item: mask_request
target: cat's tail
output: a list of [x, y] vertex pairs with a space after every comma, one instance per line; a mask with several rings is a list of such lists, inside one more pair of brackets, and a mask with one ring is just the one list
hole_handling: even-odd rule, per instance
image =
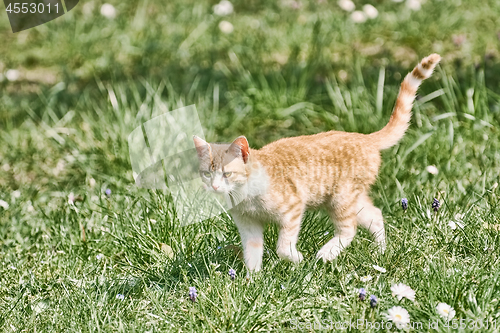
[[425, 58], [414, 68], [412, 72], [408, 73], [402, 83], [396, 103], [395, 107], [388, 123], [384, 128], [379, 131], [369, 135], [374, 141], [378, 143], [380, 150], [389, 148], [397, 144], [399, 140], [403, 137], [408, 127], [411, 116], [411, 111], [418, 87], [424, 79], [430, 77], [434, 69], [439, 62], [441, 58], [438, 54], [432, 54]]

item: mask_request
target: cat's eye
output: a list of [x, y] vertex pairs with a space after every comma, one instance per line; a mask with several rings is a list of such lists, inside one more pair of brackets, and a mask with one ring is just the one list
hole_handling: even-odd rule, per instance
[[203, 170], [202, 175], [207, 178], [211, 178], [211, 173], [208, 171], [204, 171]]
[[223, 175], [224, 178], [229, 178], [232, 174], [232, 172], [224, 172]]

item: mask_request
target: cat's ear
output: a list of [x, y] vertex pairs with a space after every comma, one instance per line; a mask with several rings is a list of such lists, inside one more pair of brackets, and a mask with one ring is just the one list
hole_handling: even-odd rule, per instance
[[211, 154], [211, 148], [209, 143], [195, 135], [194, 134], [193, 139], [198, 155], [200, 159], [206, 158], [210, 158]]
[[245, 136], [240, 136], [234, 140], [228, 150], [228, 151], [232, 153], [236, 156], [241, 156], [245, 164], [246, 162], [247, 164], [249, 153], [249, 145], [247, 140]]

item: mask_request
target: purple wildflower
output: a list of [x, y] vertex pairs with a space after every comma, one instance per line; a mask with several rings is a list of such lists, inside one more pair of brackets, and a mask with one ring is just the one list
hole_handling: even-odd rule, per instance
[[438, 212], [438, 211], [440, 207], [440, 203], [438, 199], [434, 198], [432, 205], [433, 210], [436, 212]]
[[196, 288], [194, 287], [189, 287], [189, 297], [192, 302], [196, 302], [197, 292]]
[[369, 298], [371, 308], [372, 307], [373, 308], [377, 306], [378, 302], [378, 301], [375, 295], [371, 295]]
[[229, 268], [229, 273], [228, 273], [232, 281], [233, 280], [236, 278], [236, 272], [235, 270], [231, 268], [230, 270]]
[[407, 198], [402, 198], [401, 201], [401, 205], [403, 210], [406, 211], [408, 208], [408, 202]]
[[105, 193], [107, 197], [108, 195], [108, 199], [111, 195], [111, 191], [109, 188], [105, 190]]
[[364, 301], [366, 298], [366, 294], [367, 296], [366, 290], [364, 288], [360, 288], [359, 291], [359, 299], [360, 301]]

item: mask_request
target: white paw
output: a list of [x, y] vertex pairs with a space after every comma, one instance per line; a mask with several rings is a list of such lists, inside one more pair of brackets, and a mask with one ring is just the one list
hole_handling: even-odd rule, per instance
[[278, 249], [278, 255], [281, 259], [289, 261], [295, 263], [300, 263], [303, 259], [303, 255], [298, 251], [297, 250], [293, 251], [279, 251]]
[[326, 244], [326, 245], [322, 247], [318, 253], [317, 252], [316, 258], [321, 259], [325, 262], [333, 261], [336, 257], [340, 254], [341, 250], [338, 246], [332, 246], [328, 244]]
[[262, 257], [258, 256], [254, 256], [250, 257], [247, 257], [245, 261], [247, 268], [250, 272], [257, 272], [261, 270], [262, 262]]

